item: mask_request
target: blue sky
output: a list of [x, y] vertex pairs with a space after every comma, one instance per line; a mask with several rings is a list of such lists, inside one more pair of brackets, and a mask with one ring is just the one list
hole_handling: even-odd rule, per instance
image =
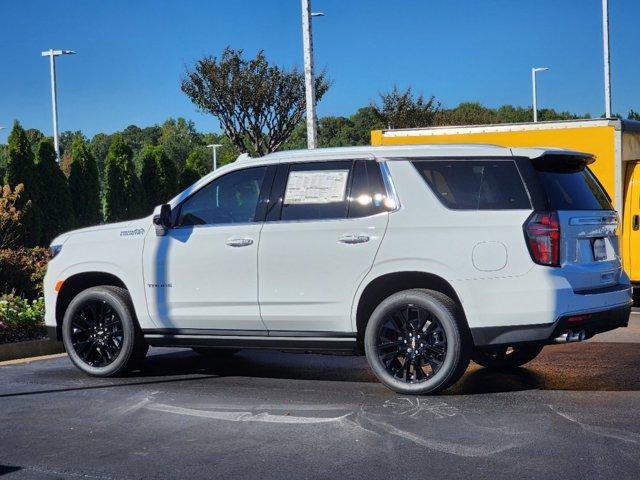
[[[47, 48], [75, 49], [79, 55], [58, 60], [60, 130], [81, 130], [88, 135], [119, 130], [130, 124], [146, 126], [180, 115], [194, 120], [201, 131], [218, 131], [218, 123], [213, 117], [198, 112], [178, 87], [186, 68], [204, 54], [219, 54], [226, 45], [244, 49], [250, 55], [263, 48], [270, 60], [285, 66], [302, 65], [300, 0], [186, 0], [32, 1], [2, 2], [1, 13], [0, 125], [8, 128], [0, 132], [0, 142], [4, 143], [13, 119], [51, 135], [51, 120], [48, 61], [39, 54]], [[539, 76], [539, 106], [595, 115], [603, 113], [601, 0], [313, 0], [313, 9], [327, 15], [314, 20], [315, 57], [318, 68], [326, 67], [334, 84], [318, 107], [319, 115], [346, 115], [377, 98], [378, 92], [389, 90], [394, 84], [437, 97], [444, 106], [454, 106], [462, 101], [479, 101], [492, 107], [503, 104], [530, 105], [530, 66], [546, 66], [552, 69]], [[640, 57], [636, 51], [640, 4], [638, 0], [610, 0], [613, 96], [613, 111], [625, 114], [631, 107], [639, 111], [638, 79], [640, 75]]]

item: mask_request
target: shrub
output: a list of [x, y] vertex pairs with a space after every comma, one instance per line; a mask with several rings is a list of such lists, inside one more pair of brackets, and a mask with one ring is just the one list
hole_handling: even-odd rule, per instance
[[30, 301], [14, 294], [6, 294], [0, 296], [0, 344], [21, 341], [44, 338], [46, 335], [46, 331], [44, 323], [44, 299], [40, 297], [34, 300]]
[[15, 249], [0, 249], [0, 293], [14, 293], [21, 296], [32, 299], [39, 297], [42, 293], [42, 284], [46, 271], [46, 267], [48, 259], [48, 249], [37, 247], [30, 249], [25, 248]]
[[16, 246], [20, 238], [22, 222], [26, 211], [32, 206], [30, 200], [20, 206], [20, 197], [24, 190], [24, 184], [18, 184], [13, 191], [9, 185], [6, 185], [0, 189], [0, 249], [10, 248]]
[[41, 239], [40, 216], [38, 207], [36, 171], [31, 147], [25, 131], [16, 120], [8, 140], [9, 149], [4, 183], [14, 187], [23, 183], [25, 190], [18, 201], [16, 207], [22, 210], [31, 199], [33, 202], [22, 220], [18, 241], [21, 246], [36, 246], [40, 244]]

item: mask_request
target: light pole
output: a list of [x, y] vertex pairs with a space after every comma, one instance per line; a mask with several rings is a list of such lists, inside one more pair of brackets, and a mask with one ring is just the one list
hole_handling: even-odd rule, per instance
[[210, 144], [206, 146], [209, 148], [212, 148], [213, 152], [213, 161], [212, 165], [213, 169], [214, 172], [217, 168], [217, 148], [218, 148], [222, 146], [222, 144]]
[[55, 50], [51, 49], [42, 52], [42, 57], [50, 57], [51, 86], [52, 104], [53, 127], [54, 147], [56, 154], [57, 161], [60, 161], [58, 134], [58, 123], [57, 102], [56, 79], [55, 57], [63, 55], [71, 55], [77, 52], [70, 50]]
[[604, 72], [605, 114], [606, 118], [611, 118], [611, 94], [610, 71], [609, 37], [608, 0], [602, 0], [602, 7], [603, 39], [603, 52]]
[[531, 69], [532, 81], [532, 94], [533, 122], [538, 122], [537, 111], [537, 96], [536, 77], [537, 73], [550, 69], [546, 67], [535, 67]]
[[302, 0], [302, 20], [303, 40], [304, 62], [305, 86], [307, 133], [308, 148], [313, 149], [317, 148], [317, 127], [316, 106], [315, 85], [313, 67], [313, 45], [311, 23], [311, 17], [324, 16], [323, 12], [312, 13], [311, 10], [310, 0]]

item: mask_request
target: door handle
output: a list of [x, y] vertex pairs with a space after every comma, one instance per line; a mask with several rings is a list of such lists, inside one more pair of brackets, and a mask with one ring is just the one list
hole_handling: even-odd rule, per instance
[[341, 243], [348, 244], [354, 244], [365, 243], [369, 241], [370, 239], [371, 238], [367, 235], [361, 234], [357, 235], [344, 235], [340, 237], [338, 241]]
[[226, 240], [226, 245], [233, 247], [243, 247], [251, 245], [254, 243], [253, 239], [249, 238], [231, 238]]
[[640, 229], [640, 216], [636, 214], [637, 215], [633, 215], [632, 220], [632, 228], [634, 231]]

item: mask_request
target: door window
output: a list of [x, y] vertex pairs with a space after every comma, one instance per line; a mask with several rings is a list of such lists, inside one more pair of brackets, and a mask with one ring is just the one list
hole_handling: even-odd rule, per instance
[[267, 167], [255, 167], [232, 172], [216, 179], [199, 190], [181, 204], [177, 220], [176, 226], [181, 227], [187, 226], [244, 223], [254, 222], [261, 188]]
[[335, 161], [333, 162], [320, 162], [292, 164], [289, 169], [282, 203], [281, 220], [303, 220], [342, 219], [347, 217], [349, 202], [349, 195], [353, 166], [353, 161]]

